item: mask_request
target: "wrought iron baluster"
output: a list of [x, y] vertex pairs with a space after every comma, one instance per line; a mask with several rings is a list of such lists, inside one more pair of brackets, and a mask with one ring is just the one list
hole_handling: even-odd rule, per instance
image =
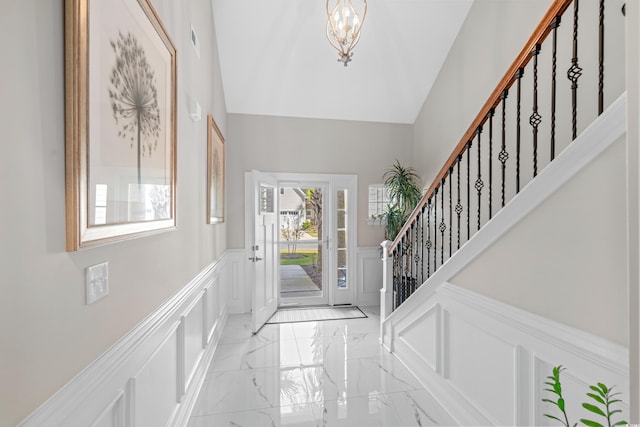
[[598, 51], [599, 59], [599, 80], [598, 103], [598, 115], [602, 114], [604, 105], [604, 24], [605, 2], [604, 0], [600, 0], [599, 5], [599, 47]]
[[441, 266], [444, 262], [444, 245], [446, 226], [445, 222], [444, 205], [445, 179], [444, 177], [441, 181], [442, 194], [441, 195], [441, 207], [442, 217], [440, 225], [441, 239]]
[[413, 260], [415, 264], [415, 270], [413, 275], [412, 288], [412, 294], [415, 290], [419, 277], [419, 266], [420, 256], [419, 252], [420, 244], [419, 238], [420, 218], [420, 212], [418, 212], [415, 222], [415, 228], [413, 248]]
[[537, 44], [531, 53], [533, 57], [533, 103], [532, 114], [530, 117], [529, 122], [533, 129], [533, 177], [537, 176], [538, 163], [537, 162], [538, 134], [538, 127], [542, 120], [541, 116], [538, 112], [538, 57], [541, 48], [539, 44]]
[[437, 187], [434, 191], [434, 202], [433, 206], [434, 210], [434, 274], [438, 267], [437, 264], [437, 229], [438, 225], [437, 220], [437, 201], [438, 189]]
[[403, 254], [404, 250], [401, 246], [401, 249], [399, 253], [398, 261], [399, 265], [398, 284], [398, 289], [397, 293], [398, 299], [398, 307], [401, 303], [402, 291], [402, 285], [404, 273], [403, 264], [404, 252]]
[[420, 259], [420, 278], [421, 276], [420, 284], [424, 283], [424, 219], [425, 207], [424, 204], [421, 210], [420, 223], [421, 232], [420, 245], [421, 251], [420, 249], [421, 254]]
[[400, 241], [398, 266], [399, 267], [398, 282], [398, 307], [401, 303], [402, 291], [402, 286], [404, 274], [404, 242], [402, 238]]
[[466, 146], [467, 160], [467, 241], [470, 240], [470, 153], [472, 144], [471, 141], [468, 141]]
[[393, 309], [395, 310], [398, 306], [398, 302], [397, 298], [398, 292], [398, 251], [396, 247], [393, 252], [392, 267], [393, 275], [392, 273], [393, 279]]
[[427, 278], [431, 277], [430, 276], [430, 251], [432, 246], [431, 235], [430, 219], [431, 213], [431, 199], [429, 198], [427, 202], [427, 240], [426, 244], [427, 248], [427, 256], [426, 260], [427, 264]]
[[521, 140], [521, 80], [524, 74], [524, 68], [519, 68], [515, 76], [517, 81], [517, 98], [516, 102], [517, 106], [516, 112], [517, 116], [516, 121], [516, 193], [519, 193], [520, 189], [520, 162]]
[[461, 165], [462, 155], [458, 155], [457, 160], [457, 203], [455, 209], [457, 216], [457, 249], [460, 249], [460, 234], [461, 216], [462, 211], [463, 213], [463, 208], [461, 204], [460, 189], [460, 169]]
[[492, 152], [493, 148], [493, 117], [495, 112], [495, 108], [491, 108], [489, 112], [489, 149], [488, 156], [489, 178], [489, 193], [488, 214], [489, 219], [493, 218], [492, 217], [492, 172], [493, 156]]
[[555, 157], [555, 145], [556, 113], [556, 92], [557, 58], [557, 28], [559, 27], [561, 20], [561, 16], [556, 16], [550, 25], [553, 31], [552, 44], [552, 70], [551, 93], [551, 124], [550, 147], [550, 160], [553, 161]]
[[452, 166], [449, 170], [449, 226], [449, 258], [451, 257], [452, 253], [452, 226], [453, 222], [452, 215], [453, 212], [452, 207], [452, 180], [453, 168]]
[[407, 279], [409, 276], [408, 267], [409, 257], [409, 253], [408, 230], [404, 235], [403, 239], [404, 259], [403, 258], [404, 269], [404, 273], [402, 279], [402, 295], [401, 302], [405, 301], [407, 297]]
[[407, 278], [407, 293], [406, 298], [409, 298], [409, 295], [411, 295], [411, 283], [413, 280], [413, 249], [414, 235], [415, 231], [413, 222], [409, 227], [409, 236], [408, 240], [409, 248], [408, 260], [407, 261], [409, 265], [409, 274]]
[[419, 263], [418, 265], [420, 259], [418, 251], [419, 245], [418, 247], [419, 241], [419, 218], [419, 212], [414, 223], [415, 225], [415, 230], [413, 234], [413, 241], [412, 245], [414, 269], [412, 276], [411, 287], [411, 295], [415, 290], [416, 285], [419, 275]]
[[505, 205], [505, 187], [506, 165], [509, 155], [506, 149], [506, 100], [508, 95], [508, 91], [506, 88], [501, 95], [500, 99], [502, 104], [502, 131], [501, 150], [499, 154], [498, 158], [501, 163], [501, 206], [504, 207]]
[[481, 225], [481, 193], [484, 183], [481, 177], [481, 140], [482, 126], [479, 126], [476, 132], [478, 139], [477, 162], [478, 166], [477, 177], [475, 184], [475, 188], [477, 192], [478, 203], [477, 210], [477, 230], [479, 230]]
[[573, 54], [571, 62], [571, 66], [567, 72], [567, 77], [572, 83], [571, 87], [572, 93], [572, 139], [574, 140], [577, 136], [577, 94], [578, 82], [583, 70], [578, 64], [578, 20], [579, 0], [574, 0], [573, 31]]

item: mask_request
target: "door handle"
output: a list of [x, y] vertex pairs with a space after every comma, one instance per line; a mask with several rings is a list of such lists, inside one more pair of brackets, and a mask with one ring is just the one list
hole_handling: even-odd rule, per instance
[[248, 259], [253, 262], [254, 262], [254, 263], [262, 260], [262, 258], [260, 258], [256, 256], [257, 257], [249, 257]]

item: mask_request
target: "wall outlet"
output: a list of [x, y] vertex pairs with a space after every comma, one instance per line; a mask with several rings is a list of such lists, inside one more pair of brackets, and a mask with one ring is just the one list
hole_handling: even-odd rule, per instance
[[85, 287], [86, 285], [86, 304], [89, 305], [104, 297], [109, 294], [108, 275], [108, 262], [103, 263], [92, 266], [86, 268]]

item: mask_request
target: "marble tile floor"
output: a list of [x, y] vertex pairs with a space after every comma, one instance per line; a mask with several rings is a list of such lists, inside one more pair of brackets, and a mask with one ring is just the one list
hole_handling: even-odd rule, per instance
[[432, 426], [455, 425], [453, 420], [395, 357], [387, 352], [378, 342], [379, 316], [377, 307], [362, 308], [369, 317], [358, 319], [266, 325], [257, 335], [250, 334], [250, 315], [230, 316], [190, 420], [188, 427], [215, 427], [219, 426], [248, 427], [312, 426], [317, 427], [347, 426], [351, 427], [388, 426]]

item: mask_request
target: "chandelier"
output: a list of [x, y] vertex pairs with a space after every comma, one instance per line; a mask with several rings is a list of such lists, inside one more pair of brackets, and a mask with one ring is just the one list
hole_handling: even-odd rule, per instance
[[353, 6], [351, 0], [334, 0], [333, 8], [329, 5], [333, 0], [326, 0], [326, 7], [328, 18], [326, 30], [327, 37], [331, 45], [338, 51], [339, 55], [338, 61], [343, 63], [345, 68], [351, 60], [353, 54], [352, 50], [359, 41], [362, 24], [365, 18], [367, 7], [367, 1], [363, 0], [362, 16], [360, 17]]

